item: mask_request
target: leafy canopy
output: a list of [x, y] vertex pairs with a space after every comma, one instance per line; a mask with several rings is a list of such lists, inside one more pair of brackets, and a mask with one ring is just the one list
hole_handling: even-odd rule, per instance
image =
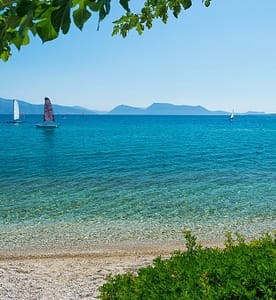
[[[88, 19], [94, 14], [98, 15], [99, 24], [110, 12], [111, 8], [111, 0], [19, 0], [15, 1], [11, 0], [0, 0], [0, 59], [6, 62], [11, 55], [11, 46], [13, 45], [19, 50], [22, 45], [27, 45], [30, 41], [29, 34], [38, 35], [43, 42], [49, 41], [57, 38], [60, 32], [64, 34], [68, 33], [72, 22], [81, 30]], [[121, 18], [113, 22], [114, 26], [112, 35], [120, 34], [125, 38], [130, 30], [134, 29], [141, 35], [145, 28], [151, 29], [154, 19], [161, 19], [163, 23], [166, 23], [170, 13], [177, 18], [182, 10], [186, 10], [192, 6], [192, 0], [146, 0], [139, 14], [132, 12], [129, 4], [130, 0], [119, 0], [120, 5], [124, 9], [125, 13]], [[210, 4], [211, 0], [201, 0], [207, 8]]]

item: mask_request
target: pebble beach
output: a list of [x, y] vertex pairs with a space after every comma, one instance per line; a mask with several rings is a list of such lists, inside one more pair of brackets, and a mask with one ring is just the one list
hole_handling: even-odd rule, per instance
[[91, 300], [98, 299], [99, 291], [99, 287], [105, 282], [106, 278], [109, 274], [113, 275], [128, 272], [137, 272], [138, 268], [144, 267], [150, 265], [155, 257], [160, 256], [167, 258], [174, 249], [180, 249], [181, 245], [170, 245], [165, 247], [155, 248], [145, 247], [140, 249], [136, 248], [129, 249], [105, 250], [87, 253], [61, 254], [47, 254], [19, 256], [3, 255], [0, 258], [0, 300], [12, 300], [68, 300], [87, 299]]

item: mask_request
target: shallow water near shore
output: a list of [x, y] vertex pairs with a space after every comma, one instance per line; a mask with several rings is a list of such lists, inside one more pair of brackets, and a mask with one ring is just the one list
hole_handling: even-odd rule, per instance
[[276, 229], [276, 115], [256, 116], [237, 116], [234, 122], [229, 122], [227, 116], [56, 116], [61, 128], [49, 130], [36, 129], [34, 124], [40, 120], [40, 116], [25, 116], [25, 123], [18, 125], [4, 123], [6, 116], [1, 116], [0, 155], [0, 252], [37, 251], [75, 251], [119, 244], [134, 245], [155, 245], [182, 241], [182, 229], [189, 228], [204, 243], [221, 243], [226, 231], [238, 231], [250, 238], [258, 236], [261, 232]]

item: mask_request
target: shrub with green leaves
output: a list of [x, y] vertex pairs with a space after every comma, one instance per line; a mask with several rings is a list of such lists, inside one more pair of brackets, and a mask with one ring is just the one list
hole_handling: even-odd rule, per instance
[[217, 248], [204, 248], [196, 243], [196, 239], [189, 231], [185, 231], [184, 235], [186, 242], [187, 251], [183, 252], [178, 251], [174, 253], [170, 259], [165, 260], [158, 257], [153, 261], [153, 265], [138, 270], [137, 274], [129, 273], [108, 277], [107, 282], [100, 289], [101, 295], [98, 297], [103, 300], [137, 300], [160, 300], [165, 299], [169, 300], [178, 299], [268, 299], [276, 299], [276, 253], [275, 242], [276, 232], [272, 235], [266, 233], [260, 238], [246, 243], [244, 239], [241, 235], [237, 234], [235, 239], [228, 232], [226, 236], [225, 248], [221, 249]]

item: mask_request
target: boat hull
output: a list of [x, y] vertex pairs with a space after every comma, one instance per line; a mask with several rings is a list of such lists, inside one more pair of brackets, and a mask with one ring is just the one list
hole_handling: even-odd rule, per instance
[[25, 122], [23, 121], [7, 121], [7, 123], [12, 124], [21, 124]]
[[39, 128], [51, 129], [52, 128], [56, 128], [60, 127], [56, 124], [36, 124], [36, 127]]

